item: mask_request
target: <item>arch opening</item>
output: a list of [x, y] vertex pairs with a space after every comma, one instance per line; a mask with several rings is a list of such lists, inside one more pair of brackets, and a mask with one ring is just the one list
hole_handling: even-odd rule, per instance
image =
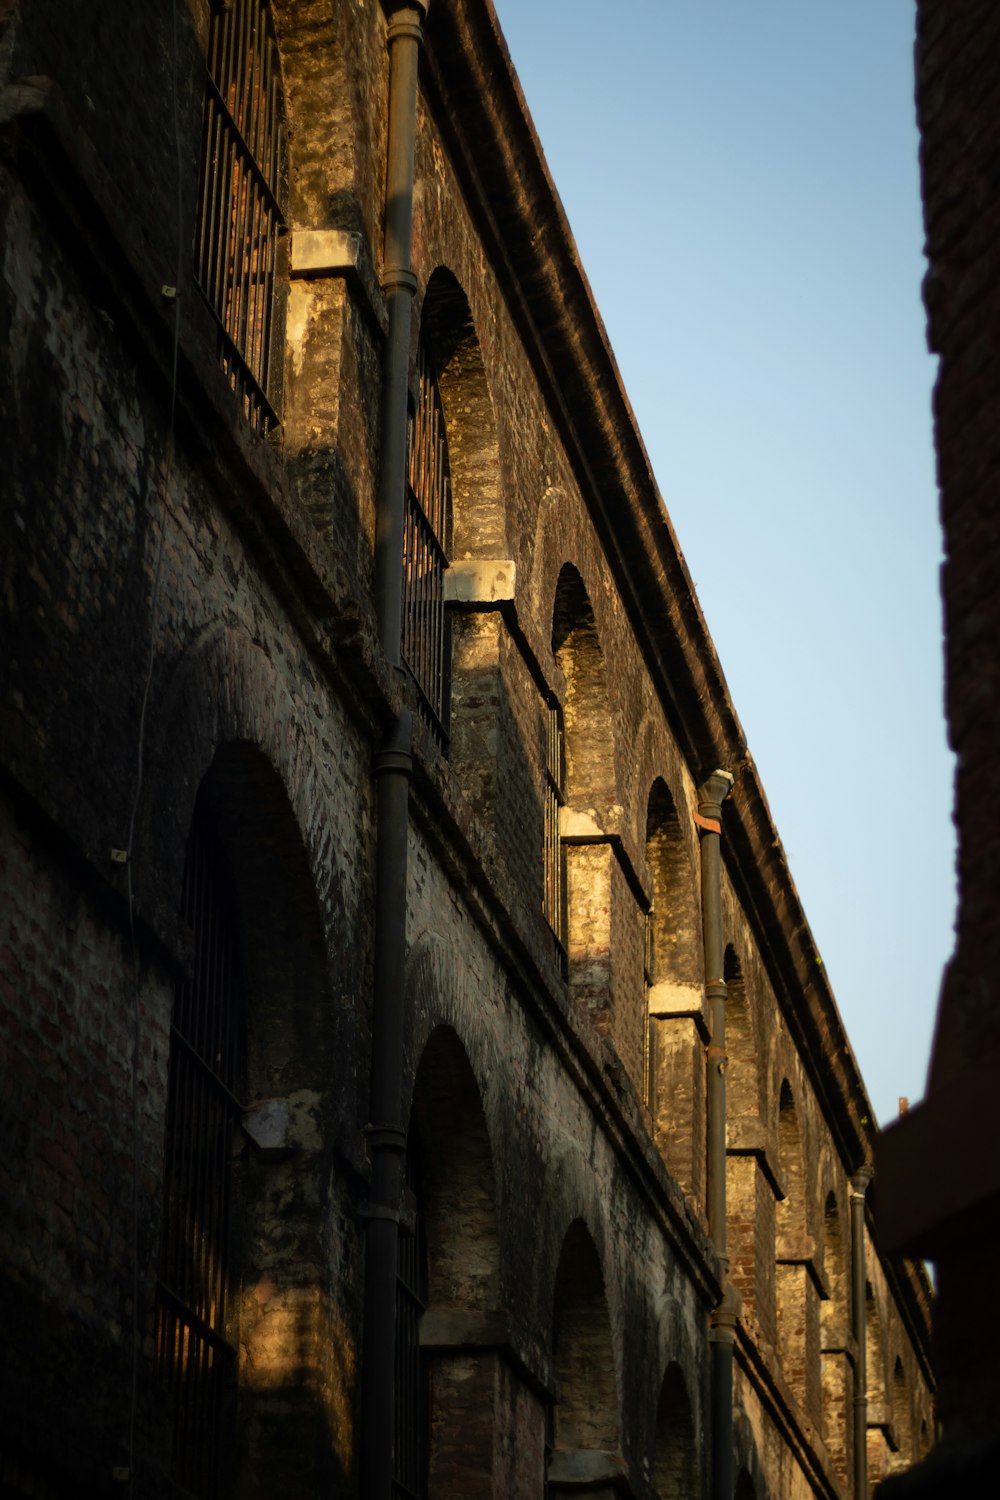
[[690, 1500], [699, 1493], [698, 1455], [692, 1409], [682, 1371], [675, 1362], [667, 1367], [661, 1389], [657, 1412], [654, 1460], [654, 1484], [661, 1500]]
[[597, 1250], [582, 1220], [576, 1220], [569, 1228], [562, 1247], [555, 1283], [553, 1331], [553, 1357], [559, 1379], [559, 1399], [554, 1410], [553, 1445], [556, 1450], [597, 1450], [616, 1453], [620, 1438], [617, 1380], [604, 1278]]

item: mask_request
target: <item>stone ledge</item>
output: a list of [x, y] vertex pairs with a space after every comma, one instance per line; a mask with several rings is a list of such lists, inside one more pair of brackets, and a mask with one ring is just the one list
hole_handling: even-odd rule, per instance
[[607, 1486], [624, 1487], [627, 1483], [624, 1462], [618, 1454], [608, 1450], [594, 1449], [555, 1449], [550, 1456], [547, 1472], [548, 1484], [553, 1487], [585, 1491], [591, 1488]]
[[801, 1266], [806, 1270], [814, 1284], [821, 1300], [830, 1300], [830, 1291], [818, 1253], [815, 1240], [811, 1235], [804, 1233], [788, 1233], [777, 1235], [775, 1245], [777, 1266]]
[[445, 604], [477, 608], [492, 608], [513, 600], [516, 580], [516, 565], [513, 559], [457, 559], [450, 563], [443, 577]]
[[431, 1308], [424, 1312], [420, 1320], [419, 1339], [421, 1349], [429, 1354], [494, 1354], [501, 1359], [528, 1385], [546, 1400], [551, 1401], [557, 1398], [557, 1383], [553, 1372], [542, 1355], [536, 1351], [533, 1359], [515, 1344], [509, 1313], [502, 1309]]
[[290, 279], [347, 279], [361, 296], [362, 302], [378, 328], [385, 333], [389, 324], [384, 298], [376, 280], [370, 249], [364, 236], [358, 232], [338, 229], [297, 229], [290, 235]]
[[754, 1156], [762, 1173], [770, 1185], [776, 1200], [780, 1201], [786, 1198], [786, 1191], [778, 1169], [773, 1141], [765, 1123], [758, 1117], [745, 1117], [727, 1122], [727, 1156]]

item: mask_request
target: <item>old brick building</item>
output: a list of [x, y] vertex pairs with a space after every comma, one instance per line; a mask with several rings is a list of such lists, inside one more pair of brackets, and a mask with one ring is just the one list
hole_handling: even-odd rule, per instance
[[0, 1495], [415, 1495], [850, 1496], [926, 1451], [933, 1426], [924, 1275], [876, 1252], [865, 1194], [874, 1139], [869, 1105], [720, 669], [488, 0], [289, 0], [15, 1], [0, 7], [2, 703], [3, 1412]]
[[894, 1249], [935, 1259], [939, 1291], [934, 1315], [935, 1363], [940, 1373], [939, 1411], [943, 1442], [924, 1469], [891, 1487], [893, 1496], [993, 1495], [1000, 1466], [1000, 1378], [996, 1358], [997, 1311], [992, 1292], [1000, 1202], [996, 1143], [1000, 1126], [1000, 1007], [993, 955], [1000, 933], [996, 875], [1000, 858], [1000, 804], [991, 791], [1000, 763], [998, 667], [1000, 663], [1000, 536], [995, 503], [1000, 462], [1000, 355], [1000, 239], [1000, 13], [986, 0], [919, 0], [916, 56], [924, 209], [929, 267], [925, 285], [929, 345], [941, 357], [935, 396], [935, 434], [946, 556], [943, 574], [949, 733], [957, 755], [956, 795], [960, 896], [956, 951], [944, 979], [926, 1099], [880, 1141], [879, 1170], [886, 1216], [883, 1239]]

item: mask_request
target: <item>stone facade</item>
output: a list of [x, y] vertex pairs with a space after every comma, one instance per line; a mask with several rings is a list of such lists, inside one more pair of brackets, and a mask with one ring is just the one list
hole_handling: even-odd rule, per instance
[[[375, 599], [386, 309], [383, 237], [389, 92], [387, 13], [373, 0], [274, 0], [287, 129], [284, 218], [273, 292], [276, 426], [256, 431], [220, 363], [217, 327], [189, 267], [206, 158], [202, 142], [210, 0], [100, 5], [18, 0], [0, 7], [0, 416], [2, 424], [2, 905], [4, 1426], [0, 1495], [177, 1495], [190, 1353], [164, 1348], [165, 1257], [181, 1118], [205, 1133], [179, 1095], [177, 995], [197, 981], [202, 943], [181, 913], [195, 827], [210, 830], [235, 936], [242, 1091], [219, 1169], [228, 1183], [226, 1234], [192, 1221], [183, 1232], [218, 1255], [229, 1292], [211, 1362], [226, 1363], [217, 1436], [223, 1478], [184, 1483], [198, 1493], [375, 1496], [359, 1451], [374, 1196], [371, 1085], [382, 849], [373, 761], [405, 706], [416, 711], [407, 830], [400, 1113], [411, 1144], [399, 1224], [419, 1263], [419, 1397], [403, 1433], [429, 1496], [708, 1495], [713, 1473], [710, 1325], [728, 1274], [708, 1226], [708, 980], [728, 984], [726, 1183], [736, 1320], [732, 1466], [738, 1496], [854, 1495], [858, 1352], [851, 1298], [850, 1182], [873, 1154], [871, 1111], [720, 669], [487, 0], [440, 0], [427, 15], [416, 108], [411, 369], [423, 349], [435, 367], [453, 488], [447, 580], [448, 722], [440, 732], [379, 639]], [[924, 1273], [878, 1253], [871, 1203], [865, 1219], [870, 1472], [877, 1475], [921, 1456], [933, 1432]], [[698, 784], [718, 765], [735, 778], [722, 818], [725, 976], [705, 974]], [[559, 866], [564, 906], [543, 915], [543, 880]]]

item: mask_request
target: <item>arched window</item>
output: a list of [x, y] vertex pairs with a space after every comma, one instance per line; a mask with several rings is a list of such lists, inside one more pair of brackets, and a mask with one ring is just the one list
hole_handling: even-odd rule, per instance
[[194, 974], [177, 989], [172, 1017], [165, 1173], [165, 1209], [157, 1299], [156, 1358], [160, 1374], [171, 1395], [174, 1425], [174, 1472], [184, 1490], [196, 1496], [213, 1496], [231, 1453], [238, 1340], [235, 1325], [239, 1235], [233, 1164], [245, 1088], [245, 1032], [239, 934], [231, 876], [214, 823], [203, 799], [198, 801], [188, 841], [183, 890], [183, 915], [194, 933]]
[[220, 361], [253, 429], [264, 432], [277, 423], [275, 383], [275, 306], [279, 231], [283, 228], [284, 114], [280, 65], [269, 0], [213, 0], [209, 37], [201, 169], [195, 249], [195, 277], [217, 321]]
[[[567, 562], [558, 575], [553, 612], [552, 653], [566, 687], [562, 703], [552, 696], [548, 706], [548, 749], [546, 771], [546, 887], [551, 879], [565, 879], [564, 906], [544, 907], [551, 926], [564, 916], [562, 931], [553, 925], [574, 997], [602, 1033], [609, 1034], [612, 1026], [612, 964], [611, 931], [615, 863], [610, 840], [603, 829], [609, 810], [617, 801], [614, 750], [604, 657], [590, 600], [578, 569]], [[567, 833], [566, 812], [572, 815], [575, 826]], [[556, 806], [568, 805], [556, 822]], [[624, 1045], [618, 1055], [629, 1055]], [[639, 1032], [636, 1050], [642, 1046]]]
[[644, 1098], [653, 1121], [654, 1138], [670, 1170], [690, 1197], [697, 1195], [703, 1179], [703, 1150], [696, 1123], [703, 1109], [704, 1053], [698, 1029], [702, 1009], [701, 948], [697, 911], [696, 886], [673, 799], [665, 781], [657, 777], [649, 792], [645, 832], [645, 855], [651, 883], [652, 904], [645, 921]]
[[699, 1493], [698, 1453], [691, 1406], [680, 1365], [673, 1363], [667, 1369], [661, 1389], [656, 1422], [654, 1466], [654, 1483], [660, 1500], [690, 1500]]
[[892, 1420], [898, 1447], [891, 1466], [895, 1470], [908, 1468], [920, 1455], [914, 1452], [913, 1435], [913, 1421], [908, 1386], [901, 1358], [897, 1356], [894, 1365], [892, 1388]]
[[452, 501], [447, 439], [440, 395], [430, 358], [422, 342], [418, 358], [418, 387], [409, 417], [403, 571], [403, 656], [418, 687], [421, 712], [442, 747], [447, 743], [450, 660], [449, 626], [444, 597], [444, 577], [451, 545]]
[[550, 1481], [561, 1474], [560, 1454], [585, 1450], [600, 1454], [617, 1453], [620, 1441], [620, 1429], [616, 1371], [603, 1272], [597, 1250], [582, 1220], [575, 1220], [563, 1243], [556, 1277], [553, 1334], [553, 1357], [559, 1383], [559, 1398], [555, 1407], [549, 1473]]
[[[399, 1497], [428, 1494], [439, 1500], [504, 1492], [497, 1434], [504, 1429], [502, 1359], [483, 1329], [500, 1309], [500, 1260], [492, 1150], [479, 1086], [461, 1042], [451, 1027], [438, 1026], [429, 1038], [416, 1074], [408, 1140], [408, 1164], [417, 1161], [416, 1240], [401, 1233], [401, 1267], [410, 1255], [410, 1284], [418, 1276], [417, 1299], [424, 1309], [412, 1335], [400, 1326], [397, 1417], [401, 1451], [411, 1453], [409, 1474], [398, 1468]], [[456, 1349], [456, 1325], [463, 1330], [461, 1349]]]
[[836, 1195], [831, 1190], [827, 1195], [824, 1212], [823, 1270], [830, 1297], [821, 1303], [822, 1393], [823, 1436], [835, 1467], [845, 1484], [848, 1476], [853, 1390], [853, 1369], [848, 1349], [849, 1295], [850, 1291], [846, 1253]]

